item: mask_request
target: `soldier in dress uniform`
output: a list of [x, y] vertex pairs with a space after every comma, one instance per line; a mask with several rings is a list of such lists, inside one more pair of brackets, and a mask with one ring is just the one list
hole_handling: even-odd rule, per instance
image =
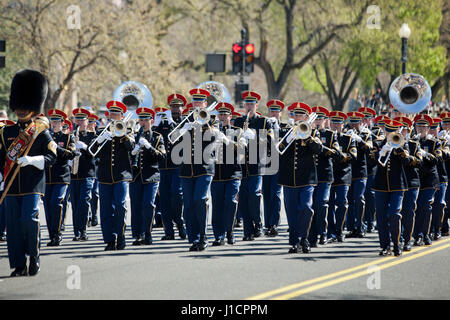
[[[0, 205], [0, 242], [4, 242], [7, 240], [6, 235], [6, 221], [5, 204], [3, 201]], [[15, 122], [11, 120], [0, 120], [0, 129], [4, 126], [10, 126], [15, 125]], [[2, 191], [0, 191], [0, 196], [2, 195]]]
[[412, 246], [411, 240], [415, 218], [415, 211], [420, 185], [419, 169], [422, 163], [422, 156], [419, 142], [411, 137], [411, 134], [413, 123], [408, 117], [403, 116], [392, 119], [401, 123], [403, 126], [401, 133], [407, 142], [408, 149], [410, 154], [413, 158], [409, 165], [405, 166], [404, 167], [407, 180], [407, 185], [408, 189], [405, 191], [401, 208], [401, 221], [403, 229], [402, 232], [402, 238], [404, 243], [403, 247], [403, 251], [410, 251]]
[[415, 223], [413, 233], [415, 239], [414, 246], [431, 245], [432, 241], [429, 235], [431, 221], [432, 207], [435, 191], [440, 187], [437, 165], [439, 161], [438, 158], [442, 157], [441, 145], [439, 140], [432, 138], [429, 134], [429, 130], [433, 123], [433, 119], [429, 116], [425, 114], [419, 114], [414, 119], [415, 127], [416, 131], [419, 136], [419, 141], [420, 145], [423, 150], [423, 163], [419, 171], [420, 177], [420, 189], [417, 202], [416, 215]]
[[[381, 144], [382, 148], [376, 154], [379, 164], [376, 173], [375, 179], [372, 187], [375, 191], [376, 211], [376, 216], [379, 239], [381, 250], [379, 255], [385, 256], [391, 254], [390, 244], [392, 240], [394, 255], [399, 257], [402, 252], [400, 246], [401, 224], [401, 216], [400, 212], [402, 204], [404, 192], [408, 189], [407, 179], [404, 168], [414, 159], [409, 153], [407, 144], [395, 149], [386, 140]], [[402, 123], [394, 120], [385, 120], [385, 130], [387, 135], [397, 132], [402, 127]], [[387, 160], [386, 165], [382, 164]]]
[[337, 136], [335, 132], [325, 127], [325, 122], [329, 115], [329, 111], [327, 108], [320, 106], [315, 106], [311, 110], [318, 115], [313, 125], [316, 127], [317, 136], [321, 141], [324, 147], [327, 147], [318, 155], [317, 168], [318, 184], [314, 191], [313, 200], [313, 206], [314, 214], [309, 235], [309, 242], [312, 247], [316, 247], [319, 236], [319, 244], [323, 245], [327, 243], [327, 227], [328, 205], [331, 185], [334, 179], [333, 174], [333, 157], [339, 147]]
[[[126, 245], [125, 237], [126, 217], [126, 198], [128, 183], [132, 178], [131, 160], [130, 157], [135, 143], [134, 138], [126, 133], [122, 136], [117, 136], [108, 129], [101, 133], [93, 146], [92, 150], [94, 154], [98, 152], [96, 156], [99, 160], [99, 166], [97, 172], [97, 178], [99, 182], [100, 208], [100, 219], [103, 239], [106, 244], [105, 251], [118, 250], [123, 250]], [[113, 121], [121, 120], [127, 111], [127, 107], [119, 101], [112, 100], [107, 103], [109, 115]], [[104, 146], [98, 151], [98, 149], [102, 144]]]
[[[263, 179], [262, 188], [264, 207], [264, 221], [266, 230], [265, 235], [272, 237], [277, 236], [278, 232], [277, 228], [280, 220], [281, 200], [281, 193], [282, 187], [278, 184], [279, 172], [279, 165], [271, 165], [269, 164], [265, 173], [262, 178]], [[267, 102], [268, 113], [269, 119], [273, 120], [274, 137], [279, 137], [279, 132], [281, 127], [285, 127], [287, 125], [281, 123], [281, 115], [285, 106], [284, 102], [274, 99]], [[272, 158], [271, 145], [268, 144], [267, 149], [267, 156]], [[279, 140], [275, 138], [275, 140], [270, 143], [275, 143]]]
[[151, 234], [156, 205], [155, 200], [159, 185], [160, 177], [158, 162], [165, 160], [166, 154], [163, 137], [160, 133], [153, 131], [151, 127], [156, 113], [151, 108], [141, 107], [136, 110], [139, 120], [140, 129], [136, 135], [135, 140], [137, 143], [131, 153], [133, 157], [133, 179], [129, 186], [131, 211], [131, 225], [132, 235], [135, 240], [132, 245], [149, 245], [153, 243]]
[[[220, 246], [225, 244], [225, 237], [228, 244], [235, 244], [235, 239], [233, 233], [233, 229], [237, 211], [238, 204], [237, 197], [242, 176], [242, 170], [241, 165], [238, 160], [238, 147], [239, 139], [241, 139], [242, 129], [235, 127], [230, 124], [232, 113], [235, 109], [230, 103], [221, 102], [215, 108], [218, 113], [219, 129], [225, 137], [217, 150], [217, 161], [215, 165], [215, 174], [211, 186], [212, 210], [212, 226], [215, 239], [212, 246]], [[244, 138], [240, 143], [246, 143]]]
[[75, 142], [72, 135], [63, 133], [62, 128], [62, 124], [67, 116], [63, 111], [56, 109], [49, 109], [48, 116], [50, 120], [51, 129], [50, 133], [57, 146], [57, 158], [56, 163], [45, 169], [46, 177], [46, 184], [45, 195], [43, 199], [47, 225], [50, 241], [46, 246], [58, 246], [62, 240], [61, 226], [62, 220], [63, 203], [67, 188], [70, 183], [70, 173], [71, 169], [68, 162], [81, 153], [76, 150]]
[[352, 160], [356, 159], [357, 155], [357, 151], [355, 141], [350, 135], [343, 133], [344, 126], [344, 122], [347, 118], [346, 114], [340, 111], [330, 111], [330, 129], [336, 131], [338, 144], [340, 148], [334, 159], [333, 168], [333, 175], [334, 179], [330, 190], [330, 194], [328, 218], [328, 239], [334, 241], [343, 242], [345, 238], [343, 231], [346, 216], [348, 208], [348, 203], [347, 194], [352, 181]]
[[347, 114], [350, 128], [355, 133], [353, 136], [356, 141], [357, 153], [357, 157], [352, 162], [352, 182], [348, 194], [349, 207], [347, 217], [347, 231], [349, 231], [348, 237], [354, 237], [361, 238], [365, 236], [365, 227], [363, 222], [365, 209], [365, 200], [364, 195], [366, 187], [368, 174], [367, 167], [368, 158], [373, 147], [371, 132], [361, 131], [361, 122], [364, 117], [364, 114], [360, 112], [349, 112]]
[[[8, 255], [10, 267], [14, 269], [10, 276], [36, 275], [40, 269], [40, 260], [39, 256], [40, 244], [39, 199], [45, 193], [45, 169], [56, 162], [56, 144], [52, 139], [44, 119], [38, 121], [33, 118], [40, 113], [46, 98], [48, 89], [48, 83], [46, 79], [40, 72], [33, 70], [21, 70], [13, 77], [9, 102], [9, 107], [17, 116], [18, 120], [15, 125], [3, 126], [0, 130], [0, 166], [3, 170], [0, 176], [0, 190], [7, 188], [11, 180], [10, 188], [3, 190], [6, 194], [5, 203]], [[27, 270], [27, 256], [29, 256], [29, 266]]]
[[[72, 111], [77, 127], [74, 133], [74, 137], [76, 141], [76, 148], [81, 154], [78, 160], [78, 170], [72, 169], [70, 189], [71, 194], [70, 196], [72, 208], [72, 214], [74, 234], [73, 241], [88, 240], [86, 229], [90, 208], [91, 195], [96, 172], [95, 160], [88, 150], [88, 148], [96, 136], [95, 132], [87, 131], [88, 118], [90, 114], [89, 110], [82, 108], [77, 108]], [[77, 165], [73, 163], [72, 166]]]
[[[235, 119], [234, 125], [244, 130], [243, 135], [249, 142], [245, 150], [245, 162], [242, 167], [243, 171], [243, 177], [240, 188], [238, 209], [243, 218], [244, 232], [244, 241], [251, 241], [262, 235], [261, 209], [262, 201], [262, 169], [264, 166], [261, 161], [261, 155], [260, 148], [266, 148], [270, 140], [273, 133], [272, 123], [264, 117], [257, 114], [256, 110], [261, 97], [258, 93], [251, 91], [246, 91], [241, 95], [244, 102], [244, 107], [246, 111], [246, 115]], [[263, 140], [268, 138], [268, 142]]]
[[[184, 210], [188, 240], [192, 245], [189, 250], [192, 251], [202, 251], [206, 249], [208, 245], [206, 233], [208, 207], [207, 203], [208, 199], [208, 194], [214, 173], [213, 149], [209, 154], [206, 150], [213, 138], [214, 119], [211, 119], [204, 124], [199, 122], [191, 115], [191, 119], [185, 123], [179, 133], [183, 136], [174, 145], [182, 144], [183, 148], [183, 159], [180, 171], [180, 175], [183, 192], [183, 196]], [[196, 88], [189, 91], [192, 98], [192, 106], [197, 110], [207, 107], [207, 98], [210, 94], [208, 90]]]
[[[174, 93], [168, 96], [167, 102], [170, 108], [170, 117], [167, 116], [169, 110], [165, 108], [155, 109], [156, 113], [156, 117], [160, 120], [159, 123], [155, 123], [153, 130], [158, 133], [162, 134], [166, 152], [166, 157], [160, 161], [159, 165], [160, 175], [160, 184], [159, 189], [161, 210], [161, 214], [164, 227], [164, 235], [161, 240], [174, 240], [174, 222], [178, 229], [178, 234], [181, 239], [186, 239], [186, 232], [182, 215], [183, 211], [183, 195], [180, 177], [180, 167], [174, 164], [172, 160], [172, 143], [169, 141], [168, 136], [182, 120], [182, 111], [188, 100], [181, 94]], [[161, 117], [157, 116], [161, 113]]]
[[[309, 231], [313, 214], [313, 196], [314, 188], [318, 183], [316, 163], [316, 156], [321, 153], [323, 148], [320, 139], [314, 136], [314, 132], [308, 137], [301, 140], [294, 129], [289, 134], [285, 133], [279, 145], [279, 149], [280, 153], [284, 152], [280, 158], [279, 184], [283, 186], [286, 213], [289, 227], [289, 243], [291, 246], [288, 253], [309, 253], [311, 249], [308, 239]], [[294, 102], [288, 109], [294, 116], [294, 121], [307, 121], [313, 110], [307, 104], [300, 102]]]
[[[445, 131], [446, 135], [444, 136], [447, 141], [447, 145], [449, 143], [450, 123], [450, 112], [443, 112], [439, 115], [442, 120], [442, 129]], [[449, 213], [450, 210], [448, 204], [445, 209], [445, 211], [441, 229], [441, 235], [444, 236], [448, 236], [449, 234], [449, 222], [448, 220], [450, 216]], [[445, 202], [449, 204], [450, 198], [450, 188], [447, 187], [445, 198]], [[450, 159], [444, 162], [446, 167], [447, 173], [450, 172]]]
[[[65, 194], [63, 202], [62, 220], [61, 223], [61, 231], [65, 231], [65, 223], [67, 207], [68, 202], [70, 198], [71, 188], [71, 184], [69, 184], [67, 188], [66, 194]], [[72, 133], [73, 126], [71, 121], [67, 119], [65, 119], [62, 126], [62, 130], [64, 134], [68, 134]], [[72, 167], [72, 161], [69, 161], [70, 166]]]
[[[91, 209], [89, 215], [88, 226], [90, 226], [94, 227], [98, 225], [98, 206], [99, 194], [98, 181], [96, 177], [92, 188], [90, 206]], [[91, 112], [88, 118], [88, 122], [87, 131], [97, 133], [97, 121], [99, 121], [99, 117], [95, 114]]]
[[445, 196], [448, 182], [448, 175], [445, 164], [450, 158], [450, 153], [448, 144], [447, 140], [443, 136], [439, 134], [440, 130], [440, 124], [443, 120], [440, 118], [433, 118], [433, 123], [430, 127], [430, 133], [434, 139], [439, 139], [441, 146], [441, 155], [438, 159], [437, 167], [438, 171], [439, 179], [439, 187], [436, 191], [434, 196], [434, 200], [432, 206], [432, 217], [430, 231], [430, 236], [432, 240], [439, 240], [441, 237], [441, 228], [443, 220], [444, 215], [444, 211], [446, 206]]
[[242, 117], [242, 114], [236, 111], [233, 111], [231, 121], [230, 119], [230, 124], [233, 125], [234, 125], [234, 122], [236, 118], [241, 117]]

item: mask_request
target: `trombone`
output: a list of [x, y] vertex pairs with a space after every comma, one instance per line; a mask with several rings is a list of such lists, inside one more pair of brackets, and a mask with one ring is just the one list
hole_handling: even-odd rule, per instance
[[399, 134], [395, 132], [391, 133], [387, 136], [387, 143], [390, 147], [390, 149], [384, 161], [385, 162], [381, 162], [382, 155], [380, 154], [378, 159], [378, 163], [384, 167], [385, 167], [393, 149], [402, 147], [405, 143], [406, 141], [402, 134], [401, 136], [401, 130]]
[[[309, 138], [311, 136], [312, 132], [312, 123], [316, 120], [317, 116], [317, 114], [316, 113], [312, 113], [306, 121], [299, 121], [295, 123], [294, 124], [281, 140], [277, 143], [275, 147], [278, 152], [282, 155], [284, 154], [286, 150], [287, 150], [294, 140], [305, 139]], [[294, 133], [294, 137], [282, 151], [281, 152], [279, 148], [286, 136], [286, 139], [292, 132]]]

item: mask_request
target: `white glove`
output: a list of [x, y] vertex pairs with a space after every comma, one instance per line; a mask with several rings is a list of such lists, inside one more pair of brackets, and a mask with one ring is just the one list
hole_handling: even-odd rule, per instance
[[187, 123], [186, 122], [182, 128], [182, 130], [188, 131], [192, 129], [193, 127], [192, 123], [188, 122]]
[[219, 143], [223, 143], [228, 146], [229, 145], [231, 141], [224, 133], [219, 131], [216, 136]]
[[355, 134], [352, 134], [352, 138], [357, 142], [359, 143], [363, 140], [362, 139], [359, 135]]
[[251, 140], [255, 139], [256, 135], [256, 134], [253, 130], [249, 129], [247, 129], [243, 134], [243, 138], [244, 136], [247, 140]]
[[140, 146], [138, 143], [131, 152], [131, 153], [133, 156], [137, 154], [140, 150]]
[[159, 113], [157, 113], [155, 117], [155, 122], [154, 120], [153, 126], [158, 127], [162, 120], [161, 114]]
[[102, 144], [105, 140], [112, 140], [112, 133], [108, 130], [105, 131], [105, 132], [100, 135], [97, 141], [98, 144]]
[[388, 144], [385, 144], [382, 148], [380, 152], [381, 157], [382, 157], [386, 156], [389, 151], [393, 149], [393, 147]]
[[247, 140], [243, 137], [241, 137], [238, 142], [239, 146], [244, 147], [246, 147], [248, 145]]
[[296, 137], [295, 132], [294, 134], [294, 130], [287, 136], [286, 140], [287, 144], [291, 143]]
[[143, 137], [140, 137], [139, 141], [139, 145], [142, 147], [143, 145], [146, 149], [150, 149], [151, 145], [148, 141], [148, 140]]
[[78, 141], [77, 143], [76, 141], [76, 149], [81, 149], [85, 150], [87, 149], [87, 145], [83, 142], [82, 141]]
[[30, 165], [32, 165], [39, 169], [40, 170], [44, 170], [45, 160], [43, 155], [40, 156], [26, 156], [22, 157], [17, 160], [17, 163], [23, 167]]

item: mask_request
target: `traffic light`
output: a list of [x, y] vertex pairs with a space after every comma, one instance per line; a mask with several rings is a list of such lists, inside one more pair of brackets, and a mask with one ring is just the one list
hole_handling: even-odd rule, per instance
[[245, 70], [248, 74], [249, 73], [254, 71], [254, 56], [255, 48], [254, 44], [250, 43], [247, 43], [245, 47]]
[[244, 57], [243, 51], [243, 47], [241, 43], [237, 42], [233, 44], [232, 49], [233, 52], [232, 57], [232, 72], [237, 74], [242, 72], [243, 61]]
[[[0, 40], [0, 53], [4, 53], [6, 50], [6, 41], [4, 40]], [[4, 56], [0, 56], [0, 68], [5, 68], [5, 58]]]

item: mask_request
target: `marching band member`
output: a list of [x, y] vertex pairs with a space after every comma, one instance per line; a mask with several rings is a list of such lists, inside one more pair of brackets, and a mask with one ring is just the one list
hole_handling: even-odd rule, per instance
[[[90, 206], [91, 209], [89, 213], [88, 224], [88, 226], [90, 226], [94, 227], [98, 225], [98, 214], [97, 216], [98, 208], [99, 192], [98, 181], [96, 177], [92, 188]], [[88, 118], [88, 122], [87, 131], [96, 133], [97, 135], [97, 122], [100, 118], [95, 114], [91, 112]]]
[[[38, 71], [30, 70], [21, 70], [12, 78], [9, 108], [17, 114], [18, 121], [15, 125], [3, 126], [0, 130], [0, 168], [4, 169], [0, 177], [0, 190], [4, 188], [6, 220], [8, 235], [7, 239], [8, 255], [10, 267], [14, 269], [10, 277], [30, 275], [34, 276], [40, 271], [40, 260], [39, 256], [40, 248], [39, 199], [45, 193], [45, 168], [55, 163], [56, 159], [56, 144], [51, 137], [44, 119], [33, 119], [33, 117], [40, 113], [46, 98], [48, 89], [47, 79]], [[30, 257], [28, 271], [27, 268], [27, 256]]]
[[272, 134], [272, 124], [264, 117], [257, 114], [256, 110], [261, 97], [258, 93], [251, 91], [247, 91], [241, 94], [244, 101], [244, 107], [247, 115], [235, 119], [234, 125], [244, 130], [243, 136], [249, 141], [248, 145], [245, 149], [245, 162], [242, 167], [243, 169], [243, 177], [240, 188], [238, 209], [243, 218], [244, 232], [244, 236], [243, 241], [251, 241], [262, 235], [261, 209], [262, 191], [262, 174], [263, 163], [261, 165], [260, 148], [267, 148], [267, 144], [261, 140], [265, 138], [259, 135], [267, 133], [268, 140]]
[[412, 121], [408, 118], [403, 116], [394, 118], [393, 120], [400, 122], [403, 126], [401, 133], [407, 143], [408, 150], [413, 158], [409, 165], [405, 166], [404, 167], [407, 180], [407, 186], [408, 188], [404, 193], [401, 209], [401, 221], [403, 229], [402, 234], [402, 238], [404, 243], [403, 247], [403, 251], [411, 251], [412, 244], [411, 240], [415, 218], [415, 211], [420, 185], [419, 168], [422, 162], [422, 159], [419, 142], [411, 137], [411, 133], [413, 125]]
[[155, 113], [151, 108], [141, 107], [136, 110], [141, 128], [136, 135], [136, 139], [137, 143], [131, 153], [134, 158], [133, 163], [133, 179], [129, 186], [131, 211], [131, 225], [132, 235], [135, 240], [132, 245], [148, 245], [152, 244], [152, 239], [151, 232], [156, 208], [155, 201], [160, 179], [160, 175], [158, 167], [158, 162], [162, 161], [166, 156], [166, 152], [162, 135], [156, 132], [151, 129]]
[[[118, 250], [122, 250], [126, 247], [125, 234], [125, 226], [126, 204], [127, 184], [132, 178], [132, 174], [130, 154], [134, 147], [134, 138], [129, 136], [125, 131], [123, 136], [117, 136], [108, 129], [101, 133], [92, 147], [94, 154], [98, 151], [96, 156], [99, 160], [99, 164], [97, 172], [97, 176], [99, 183], [100, 207], [100, 216], [103, 239], [106, 244], [105, 251]], [[114, 121], [123, 119], [124, 115], [127, 111], [127, 108], [122, 102], [112, 100], [107, 103], [110, 118]], [[102, 145], [104, 146], [99, 150], [97, 149]]]
[[[182, 120], [182, 110], [187, 102], [186, 98], [180, 94], [171, 94], [167, 100], [170, 110], [170, 117], [167, 116], [168, 110], [165, 108], [159, 108], [155, 109], [157, 118], [159, 113], [160, 124], [156, 123], [153, 127], [155, 132], [162, 134], [166, 152], [166, 157], [160, 161], [159, 165], [160, 175], [160, 183], [159, 188], [161, 211], [161, 215], [164, 227], [164, 235], [161, 240], [175, 240], [173, 224], [175, 223], [178, 229], [178, 234], [181, 239], [186, 239], [186, 232], [182, 215], [183, 211], [183, 195], [180, 176], [180, 167], [174, 164], [172, 160], [172, 143], [169, 141], [168, 136]], [[165, 119], [160, 118], [165, 117]]]
[[216, 107], [220, 124], [219, 130], [227, 137], [218, 149], [218, 160], [215, 165], [215, 172], [211, 186], [212, 210], [212, 226], [215, 239], [212, 245], [215, 246], [225, 245], [225, 236], [228, 244], [235, 244], [235, 239], [233, 233], [233, 228], [238, 206], [237, 195], [239, 191], [240, 181], [242, 177], [242, 169], [237, 158], [237, 140], [241, 135], [242, 129], [232, 126], [230, 122], [234, 108], [230, 103], [221, 102]]
[[[379, 161], [373, 186], [375, 192], [376, 210], [376, 218], [381, 250], [379, 255], [384, 256], [391, 254], [390, 245], [392, 240], [394, 256], [399, 256], [403, 253], [400, 247], [401, 223], [401, 216], [400, 212], [402, 204], [404, 192], [408, 189], [407, 179], [404, 168], [409, 165], [413, 158], [409, 154], [407, 143], [394, 149], [386, 140], [381, 145], [382, 147], [376, 155]], [[402, 127], [402, 123], [394, 120], [385, 120], [385, 130], [387, 135], [395, 133]], [[386, 161], [386, 165], [382, 164]]]
[[415, 128], [418, 135], [419, 134], [419, 141], [420, 145], [423, 150], [423, 163], [419, 171], [420, 177], [420, 189], [417, 202], [416, 216], [413, 234], [415, 239], [414, 246], [431, 245], [432, 241], [429, 236], [430, 225], [431, 221], [432, 205], [435, 193], [435, 192], [439, 187], [439, 176], [437, 168], [438, 161], [438, 157], [441, 157], [440, 141], [429, 136], [429, 130], [433, 123], [433, 119], [429, 116], [425, 114], [420, 114], [414, 117]]
[[47, 225], [50, 241], [46, 246], [58, 246], [62, 240], [61, 226], [62, 220], [63, 203], [67, 188], [70, 183], [70, 177], [71, 169], [68, 162], [80, 153], [76, 149], [75, 143], [72, 135], [63, 133], [62, 128], [62, 124], [67, 116], [63, 111], [56, 109], [51, 109], [47, 112], [50, 119], [51, 130], [50, 133], [57, 146], [57, 158], [56, 163], [45, 169], [46, 177], [46, 182], [45, 195], [43, 199]]
[[346, 113], [339, 111], [330, 111], [330, 129], [336, 132], [339, 145], [339, 149], [334, 160], [333, 167], [333, 175], [334, 179], [330, 191], [328, 219], [328, 239], [334, 241], [343, 242], [345, 238], [343, 231], [346, 216], [348, 208], [348, 203], [347, 194], [352, 181], [352, 160], [356, 159], [357, 155], [355, 140], [349, 135], [343, 133], [344, 126], [344, 122], [347, 118]]
[[[95, 160], [89, 152], [88, 147], [96, 137], [96, 133], [87, 131], [88, 118], [90, 114], [89, 110], [82, 108], [77, 108], [72, 111], [77, 127], [74, 135], [76, 142], [76, 148], [81, 154], [78, 160], [78, 169], [72, 168], [70, 190], [71, 194], [70, 196], [72, 207], [72, 213], [74, 236], [73, 241], [84, 241], [88, 240], [86, 229], [90, 207], [91, 194], [95, 177]], [[71, 166], [77, 166], [73, 162]]]
[[[281, 193], [282, 187], [278, 184], [279, 172], [279, 166], [273, 166], [268, 165], [265, 169], [269, 170], [262, 177], [262, 188], [264, 208], [264, 221], [266, 230], [265, 235], [273, 237], [279, 234], [277, 228], [280, 220], [281, 200]], [[273, 127], [275, 136], [279, 136], [280, 127], [284, 127], [287, 125], [280, 122], [281, 114], [286, 105], [283, 102], [275, 99], [276, 100], [270, 100], [266, 105], [268, 109], [268, 115], [269, 119], [274, 119]], [[271, 145], [268, 143], [267, 150], [267, 156], [272, 158]], [[276, 143], [278, 139], [275, 141], [270, 140], [269, 143], [274, 143]]]
[[[442, 128], [445, 132], [445, 137], [447, 140], [447, 145], [449, 141], [450, 125], [450, 112], [443, 112], [439, 115], [442, 120]], [[445, 211], [441, 229], [441, 235], [444, 236], [448, 236], [449, 234], [449, 224], [448, 220], [450, 216], [449, 215], [449, 206], [447, 205], [445, 209]], [[447, 187], [445, 198], [445, 202], [449, 204], [450, 198], [450, 188]], [[445, 160], [445, 164], [447, 172], [448, 174], [450, 171], [450, 159], [446, 161]]]
[[439, 187], [436, 191], [434, 196], [434, 200], [432, 206], [432, 217], [430, 231], [430, 235], [433, 240], [439, 240], [441, 237], [441, 228], [444, 216], [444, 212], [446, 205], [445, 197], [447, 186], [448, 180], [448, 176], [445, 163], [450, 157], [447, 139], [445, 139], [442, 135], [439, 135], [440, 128], [439, 126], [442, 121], [442, 118], [433, 118], [433, 123], [430, 127], [430, 133], [433, 137], [435, 139], [439, 140], [441, 145], [441, 157], [438, 157], [438, 161], [437, 166], [439, 178]]
[[[279, 145], [279, 150], [282, 154], [280, 158], [280, 165], [279, 182], [283, 187], [286, 213], [289, 227], [289, 243], [292, 247], [289, 249], [289, 253], [299, 253], [300, 249], [304, 253], [309, 253], [311, 249], [308, 239], [308, 235], [313, 214], [313, 196], [314, 188], [317, 184], [316, 155], [322, 152], [322, 145], [319, 138], [313, 136], [314, 132], [308, 137], [304, 139], [299, 138], [294, 129], [288, 134], [286, 131]], [[295, 102], [287, 109], [292, 113], [295, 122], [308, 120], [312, 110], [307, 104], [299, 102]]]
[[319, 243], [323, 245], [327, 243], [327, 227], [328, 205], [330, 194], [331, 185], [333, 181], [333, 156], [336, 150], [340, 148], [337, 140], [337, 136], [335, 132], [325, 128], [325, 122], [329, 115], [329, 111], [327, 108], [320, 106], [316, 106], [312, 108], [312, 112], [316, 113], [317, 117], [314, 123], [319, 137], [322, 143], [326, 148], [318, 155], [317, 168], [318, 183], [313, 195], [313, 207], [314, 213], [309, 234], [309, 240], [311, 247], [316, 247], [319, 236]]

